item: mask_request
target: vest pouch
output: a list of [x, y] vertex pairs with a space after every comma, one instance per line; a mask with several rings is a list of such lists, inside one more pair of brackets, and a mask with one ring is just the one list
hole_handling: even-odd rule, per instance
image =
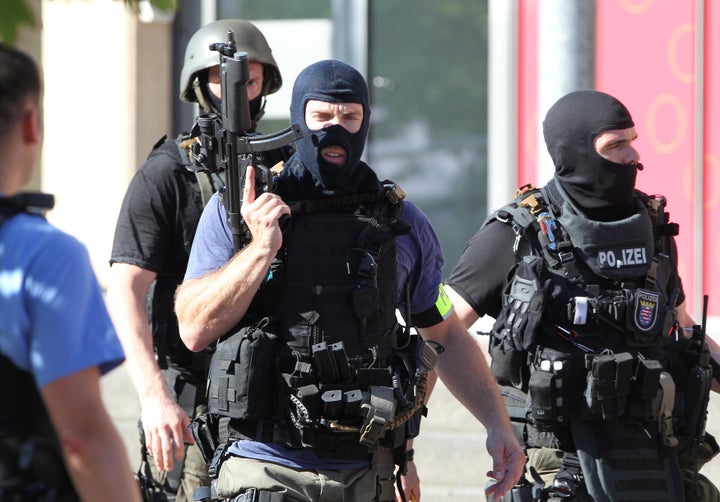
[[566, 426], [568, 402], [566, 389], [567, 359], [565, 354], [550, 349], [540, 348], [536, 353], [532, 367], [528, 388], [530, 411], [530, 418], [535, 426], [542, 431], [550, 431]]
[[599, 354], [588, 357], [586, 363], [587, 367], [586, 386], [584, 391], [585, 403], [585, 417], [589, 419], [617, 420], [626, 414], [632, 379], [634, 378], [634, 359], [631, 354], [624, 352], [619, 354], [605, 353]]
[[[684, 349], [684, 374], [680, 374], [679, 377], [684, 384], [678, 387], [678, 391], [675, 414], [679, 424], [679, 433], [684, 440], [695, 441], [701, 441], [705, 433], [708, 406], [713, 376], [713, 372], [710, 363], [710, 354], [708, 346], [704, 341], [700, 326], [694, 325], [691, 339], [684, 339], [677, 343]], [[673, 375], [673, 379], [677, 381], [679, 376]]]
[[247, 420], [261, 418], [264, 412], [264, 400], [273, 393], [274, 385], [273, 373], [275, 354], [278, 343], [278, 336], [262, 329], [266, 322], [262, 320], [260, 324], [242, 327], [234, 334], [218, 343], [210, 365], [208, 397], [208, 406], [210, 413], [237, 419]]
[[545, 300], [543, 275], [544, 271], [544, 261], [542, 257], [533, 255], [525, 256], [516, 266], [511, 278], [505, 288], [502, 301], [502, 308], [493, 329], [498, 337], [512, 344], [513, 348], [519, 351], [526, 350], [534, 344], [537, 332], [542, 316]]
[[499, 384], [510, 385], [517, 388], [522, 388], [523, 384], [527, 382], [526, 373], [527, 352], [514, 349], [511, 344], [490, 333], [490, 338], [488, 350], [491, 357], [490, 369]]
[[663, 370], [662, 364], [658, 361], [640, 356], [636, 368], [636, 374], [631, 387], [631, 391], [629, 401], [629, 413], [631, 417], [640, 419], [653, 420], [658, 418], [659, 409], [659, 405], [657, 397], [660, 389], [660, 377]]

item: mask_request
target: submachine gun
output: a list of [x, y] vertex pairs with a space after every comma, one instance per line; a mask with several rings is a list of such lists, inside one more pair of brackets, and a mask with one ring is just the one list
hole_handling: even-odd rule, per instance
[[272, 189], [272, 174], [269, 168], [258, 163], [256, 155], [262, 152], [278, 149], [300, 139], [303, 135], [298, 125], [292, 125], [284, 130], [264, 135], [251, 133], [252, 126], [247, 95], [247, 84], [249, 77], [248, 53], [236, 51], [236, 44], [233, 30], [228, 30], [228, 41], [210, 44], [209, 49], [219, 53], [221, 82], [221, 114], [211, 113], [198, 115], [192, 134], [201, 140], [192, 145], [193, 170], [216, 172], [225, 170], [227, 195], [224, 199], [235, 251], [250, 239], [249, 232], [240, 215], [244, 182], [247, 167], [253, 165], [255, 169], [255, 191], [257, 196]]

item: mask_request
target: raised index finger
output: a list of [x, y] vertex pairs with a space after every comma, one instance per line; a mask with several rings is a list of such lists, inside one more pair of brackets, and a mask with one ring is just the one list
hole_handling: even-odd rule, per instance
[[246, 169], [243, 191], [243, 201], [248, 204], [253, 203], [256, 197], [255, 190], [255, 178], [254, 167], [250, 164]]

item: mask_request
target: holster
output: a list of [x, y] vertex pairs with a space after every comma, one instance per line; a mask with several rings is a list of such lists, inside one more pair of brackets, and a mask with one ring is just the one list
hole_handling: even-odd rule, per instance
[[191, 423], [191, 428], [193, 437], [203, 457], [205, 463], [210, 463], [219, 444], [218, 423], [211, 413], [205, 413], [194, 418]]

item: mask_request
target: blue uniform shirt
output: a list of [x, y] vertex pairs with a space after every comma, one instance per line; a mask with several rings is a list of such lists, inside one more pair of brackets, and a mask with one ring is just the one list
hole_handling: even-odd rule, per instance
[[104, 373], [121, 364], [124, 358], [123, 351], [107, 312], [101, 290], [91, 267], [87, 251], [83, 244], [49, 224], [41, 217], [21, 213], [0, 224], [0, 352], [8, 357], [18, 367], [31, 373], [39, 389], [55, 380], [95, 365]]

